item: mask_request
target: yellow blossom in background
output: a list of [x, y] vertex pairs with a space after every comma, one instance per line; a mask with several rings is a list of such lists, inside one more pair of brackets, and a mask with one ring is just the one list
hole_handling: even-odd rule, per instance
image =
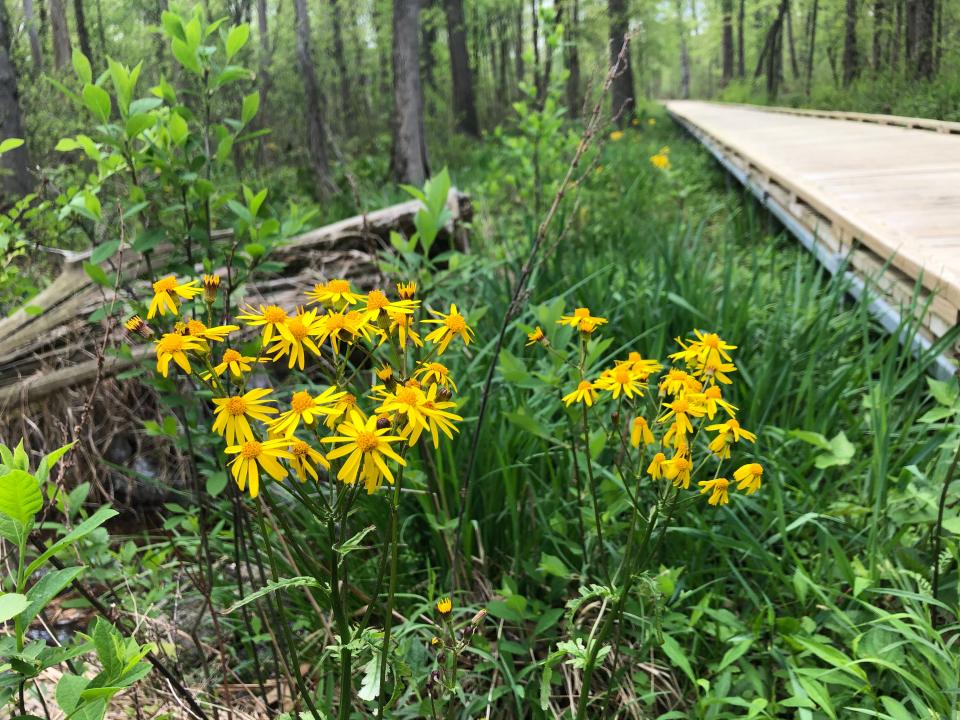
[[174, 274], [156, 281], [152, 284], [154, 295], [149, 306], [147, 320], [152, 319], [158, 312], [162, 317], [168, 309], [174, 315], [178, 315], [178, 308], [179, 302], [176, 298], [190, 299], [202, 293], [203, 289], [197, 286], [197, 279], [179, 284]]
[[604, 371], [593, 386], [598, 389], [611, 392], [613, 398], [618, 399], [621, 393], [630, 398], [643, 396], [643, 386], [639, 379], [639, 375], [633, 371], [628, 363], [620, 363], [615, 368]]
[[633, 419], [631, 426], [630, 440], [631, 444], [636, 449], [642, 441], [644, 445], [651, 445], [654, 441], [654, 437], [645, 418], [638, 416]]
[[327, 284], [317, 283], [313, 290], [306, 293], [306, 296], [315, 302], [325, 304], [336, 306], [341, 306], [357, 304], [362, 296], [352, 291], [349, 281], [342, 279], [332, 279]]
[[443, 616], [449, 615], [452, 611], [453, 606], [450, 597], [443, 597], [436, 602], [436, 608], [439, 613]]
[[163, 335], [156, 343], [157, 369], [164, 377], [168, 376], [169, 363], [172, 359], [179, 367], [189, 374], [192, 369], [186, 352], [202, 350], [205, 346], [204, 341], [200, 338], [172, 333]]
[[[271, 360], [275, 362], [288, 355], [288, 368], [292, 369], [295, 365], [302, 371], [305, 367], [305, 351], [309, 350], [316, 356], [320, 356], [320, 350], [318, 346], [323, 341], [321, 323], [317, 318], [315, 310], [304, 311], [301, 307], [296, 315], [287, 317], [285, 321], [277, 326], [278, 335], [273, 345], [264, 351], [272, 356]], [[318, 337], [318, 341], [314, 342], [313, 337]]]
[[650, 162], [657, 170], [669, 170], [671, 167], [671, 163], [669, 158], [666, 154], [660, 153], [650, 156]]
[[301, 482], [305, 482], [308, 474], [316, 481], [320, 479], [315, 466], [319, 464], [328, 470], [330, 466], [328, 460], [319, 452], [302, 440], [294, 439], [289, 446], [289, 451], [291, 455], [290, 463]]
[[662, 404], [668, 411], [658, 418], [658, 423], [665, 423], [673, 419], [674, 421], [664, 438], [665, 445], [673, 439], [674, 447], [679, 448], [686, 446], [686, 437], [693, 432], [691, 417], [698, 418], [703, 417], [706, 413], [706, 409], [701, 405], [681, 395], [671, 402]]
[[451, 376], [448, 368], [440, 362], [429, 362], [427, 363], [421, 363], [416, 371], [414, 372], [413, 377], [418, 380], [424, 385], [432, 383], [445, 387], [451, 387], [455, 393], [458, 391], [457, 387]]
[[[252, 368], [252, 363], [259, 362], [257, 358], [242, 355], [241, 353], [233, 349], [227, 349], [224, 352], [220, 363], [214, 366], [213, 371], [219, 378], [228, 368], [232, 376], [240, 378], [244, 372], [249, 372]], [[210, 374], [206, 372], [203, 379], [209, 379]]]
[[567, 316], [563, 316], [558, 320], [558, 324], [572, 327], [579, 330], [587, 329], [587, 332], [592, 332], [597, 326], [608, 323], [605, 318], [591, 316], [589, 308], [582, 307], [575, 309], [573, 315]]
[[263, 347], [268, 345], [276, 332], [285, 324], [288, 316], [286, 310], [274, 305], [265, 306], [261, 304], [259, 313], [251, 306], [247, 307], [246, 314], [238, 315], [237, 319], [245, 322], [248, 326], [255, 327], [261, 326], [264, 328], [262, 342]]
[[449, 313], [445, 314], [441, 312], [431, 310], [431, 313], [439, 318], [422, 321], [428, 324], [435, 324], [440, 325], [428, 334], [425, 339], [438, 345], [438, 355], [442, 355], [452, 340], [458, 336], [462, 339], [465, 345], [469, 345], [472, 339], [473, 333], [472, 329], [468, 326], [464, 317], [458, 310], [456, 304], [451, 304]]
[[370, 341], [374, 334], [380, 334], [380, 330], [376, 328], [372, 325], [372, 319], [369, 314], [356, 310], [350, 310], [345, 315], [346, 329], [353, 337], [350, 341], [355, 340], [358, 336], [362, 336], [365, 340]]
[[762, 465], [755, 463], [748, 463], [737, 469], [734, 473], [734, 479], [737, 483], [737, 490], [745, 490], [748, 495], [752, 494], [759, 490], [761, 486], [763, 471]]
[[381, 290], [371, 290], [366, 297], [366, 304], [365, 313], [367, 321], [373, 322], [378, 321], [381, 317], [389, 319], [390, 314], [409, 314], [413, 313], [418, 303], [417, 301], [407, 300], [391, 301], [387, 297]]
[[726, 342], [715, 333], [703, 333], [698, 330], [694, 330], [695, 340], [685, 342], [677, 337], [676, 342], [681, 346], [681, 350], [671, 355], [671, 359], [682, 359], [689, 364], [695, 364], [704, 365], [712, 361], [718, 366], [724, 361], [728, 363], [733, 361], [728, 351], [733, 350], [737, 347]]
[[333, 387], [328, 387], [318, 395], [314, 396], [308, 391], [299, 391], [294, 393], [291, 398], [291, 409], [279, 415], [269, 426], [271, 433], [289, 437], [293, 435], [301, 422], [309, 427], [315, 424], [318, 418], [322, 415], [327, 416], [335, 412], [334, 407], [335, 403], [347, 394]]
[[342, 417], [346, 417], [349, 412], [357, 409], [357, 397], [347, 391], [332, 407], [324, 424], [330, 429], [333, 429], [337, 422]]
[[563, 402], [569, 407], [573, 402], [585, 403], [589, 408], [597, 400], [598, 394], [594, 388], [594, 383], [588, 380], [584, 380], [580, 382], [575, 390], [562, 398]]
[[725, 422], [707, 426], [706, 430], [711, 431], [715, 431], [722, 434], [729, 434], [733, 437], [734, 441], [746, 440], [752, 443], [756, 441], [756, 435], [742, 428], [739, 422], [735, 418], [731, 418]]
[[259, 493], [259, 468], [263, 469], [274, 479], [279, 481], [284, 479], [289, 472], [279, 463], [278, 458], [293, 459], [292, 455], [287, 449], [288, 441], [284, 439], [278, 439], [261, 442], [251, 439], [236, 445], [230, 445], [224, 450], [228, 454], [234, 454], [238, 456], [229, 463], [231, 467], [231, 472], [242, 492], [249, 486], [250, 498], [256, 498]]
[[726, 478], [718, 478], [711, 480], [701, 481], [697, 484], [701, 487], [700, 493], [704, 494], [710, 491], [711, 495], [708, 499], [708, 503], [713, 506], [728, 504], [729, 500], [728, 490], [729, 482]]
[[640, 123], [639, 119], [637, 118], [633, 118], [631, 121], [631, 126], [637, 127]]
[[699, 392], [702, 388], [702, 384], [695, 378], [686, 372], [676, 368], [670, 368], [666, 374], [660, 379], [660, 394], [669, 394], [675, 396], [681, 395], [686, 392]]
[[692, 462], [684, 453], [680, 453], [662, 463], [663, 473], [664, 477], [672, 482], [674, 486], [680, 487], [681, 486], [685, 489], [689, 488], [691, 478]]
[[340, 354], [340, 342], [347, 343], [353, 341], [354, 335], [347, 317], [343, 312], [331, 311], [320, 318], [316, 325], [318, 339], [317, 343], [321, 345], [329, 340], [331, 348], [335, 354]]
[[396, 334], [398, 339], [401, 350], [405, 348], [408, 341], [418, 347], [423, 347], [423, 342], [420, 336], [413, 328], [414, 322], [412, 316], [404, 314], [390, 314], [391, 322], [387, 332], [381, 336], [380, 344], [386, 341], [390, 335]]
[[340, 435], [323, 438], [321, 442], [342, 444], [327, 455], [328, 460], [346, 458], [337, 475], [338, 479], [347, 484], [355, 484], [358, 474], [362, 474], [368, 494], [372, 494], [381, 484], [384, 477], [392, 485], [395, 478], [385, 462], [385, 458], [406, 466], [406, 461], [390, 447], [391, 443], [402, 442], [404, 438], [394, 435], [389, 435], [390, 428], [377, 429], [377, 416], [372, 416], [365, 420], [360, 412], [355, 410], [350, 413], [349, 420], [339, 425], [336, 430]]
[[225, 398], [213, 398], [215, 409], [215, 419], [212, 430], [224, 437], [229, 446], [255, 439], [249, 420], [270, 421], [270, 415], [277, 413], [277, 409], [267, 404], [275, 401], [266, 398], [273, 390], [266, 388], [255, 388], [242, 395], [236, 395]]
[[656, 119], [654, 118], [649, 118], [647, 121], [648, 126], [654, 127], [657, 123]]
[[722, 392], [720, 387], [713, 385], [704, 390], [703, 395], [703, 404], [706, 409], [708, 419], [713, 420], [718, 408], [722, 408], [730, 417], [734, 417], [738, 408], [734, 406], [722, 398]]
[[417, 290], [417, 283], [413, 281], [405, 283], [397, 283], [396, 286], [398, 295], [401, 300], [410, 300], [415, 297]]
[[654, 456], [646, 471], [654, 480], [660, 479], [663, 475], [664, 469], [663, 471], [664, 464], [668, 461], [663, 452], [657, 452]]
[[407, 422], [400, 432], [411, 447], [418, 441], [423, 431], [427, 430], [432, 436], [434, 447], [438, 447], [439, 441], [438, 430], [442, 431], [447, 437], [452, 439], [452, 433], [458, 430], [452, 423], [463, 419], [459, 415], [449, 412], [449, 408], [455, 407], [455, 403], [447, 401], [438, 401], [436, 395], [438, 386], [433, 384], [426, 393], [418, 387], [406, 386], [398, 388], [396, 393], [385, 395], [383, 403], [377, 408], [376, 413], [395, 414]]
[[662, 365], [656, 360], [643, 358], [639, 352], [634, 351], [629, 353], [627, 362], [630, 366], [632, 371], [645, 380], [646, 378], [662, 369]]
[[544, 332], [540, 326], [536, 326], [534, 330], [527, 334], [527, 340], [526, 347], [540, 342], [544, 340], [545, 336]]
[[228, 334], [239, 329], [239, 326], [231, 325], [208, 327], [199, 320], [194, 319], [187, 321], [186, 326], [187, 334], [207, 340], [219, 342], [223, 342]]
[[737, 369], [733, 363], [725, 363], [713, 358], [705, 362], [694, 366], [694, 375], [702, 378], [709, 383], [714, 383], [718, 381], [723, 384], [732, 384], [732, 380], [727, 373], [735, 372]]
[[624, 131], [618, 130], [610, 133], [609, 137], [611, 141], [616, 142], [620, 140], [624, 137]]

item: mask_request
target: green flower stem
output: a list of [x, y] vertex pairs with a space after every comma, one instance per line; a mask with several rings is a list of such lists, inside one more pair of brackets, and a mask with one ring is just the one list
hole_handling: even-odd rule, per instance
[[378, 701], [378, 718], [384, 718], [385, 696], [385, 681], [390, 649], [390, 644], [392, 625], [392, 618], [397, 579], [399, 531], [398, 522], [398, 514], [404, 466], [401, 466], [397, 474], [391, 508], [390, 525], [390, 572], [386, 613], [384, 621], [384, 635], [381, 653], [380, 674], [379, 680], [380, 686]]

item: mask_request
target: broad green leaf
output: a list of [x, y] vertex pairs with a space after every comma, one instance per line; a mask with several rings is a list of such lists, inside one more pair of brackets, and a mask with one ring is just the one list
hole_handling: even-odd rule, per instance
[[111, 114], [111, 99], [108, 93], [98, 86], [89, 83], [84, 86], [82, 96], [84, 103], [90, 112], [102, 122], [108, 122]]
[[183, 40], [175, 37], [171, 43], [171, 49], [174, 56], [183, 67], [197, 75], [202, 75], [203, 71], [195, 49], [190, 48]]
[[120, 240], [111, 240], [102, 243], [91, 252], [90, 259], [91, 263], [98, 265], [113, 256], [119, 248], [120, 244]]
[[742, 640], [732, 647], [727, 650], [720, 662], [715, 671], [718, 673], [741, 657], [749, 650], [753, 643], [753, 638], [749, 637]]
[[93, 282], [106, 288], [112, 287], [112, 284], [103, 269], [99, 267], [99, 266], [89, 262], [83, 262], [83, 269]]
[[75, 140], [71, 138], [61, 138], [55, 147], [55, 151], [66, 152], [76, 150], [81, 148], [80, 144]]
[[232, 27], [227, 36], [225, 43], [226, 56], [228, 61], [246, 44], [250, 34], [250, 28], [248, 24], [244, 23]]
[[80, 82], [85, 84], [92, 83], [92, 70], [91, 65], [87, 57], [78, 48], [74, 48], [72, 52], [72, 61], [73, 67]]
[[46, 574], [29, 589], [26, 594], [30, 604], [23, 612], [20, 619], [25, 625], [29, 624], [47, 605], [83, 571], [83, 567], [70, 567], [59, 570], [54, 570]]
[[789, 430], [788, 436], [799, 439], [807, 443], [824, 450], [830, 450], [830, 442], [821, 434], [813, 431], [797, 430]]
[[260, 103], [260, 96], [258, 91], [245, 95], [242, 102], [241, 117], [241, 123], [246, 126], [256, 115], [259, 109]]
[[70, 674], [65, 674], [61, 678], [57, 685], [56, 692], [56, 700], [61, 709], [68, 714], [72, 713], [80, 702], [82, 691], [86, 688], [90, 681], [89, 679], [79, 676]]
[[75, 444], [75, 442], [71, 442], [44, 456], [41, 460], [35, 475], [38, 481], [42, 483], [46, 481], [49, 475], [50, 470]]
[[269, 583], [262, 588], [248, 595], [221, 612], [223, 614], [229, 614], [242, 607], [258, 599], [276, 591], [289, 589], [299, 587], [311, 587], [325, 591], [327, 590], [319, 581], [312, 577], [304, 576], [299, 576], [291, 578], [283, 579], [278, 581]]
[[557, 556], [545, 553], [541, 553], [539, 565], [539, 569], [547, 574], [562, 578], [569, 578], [571, 573], [569, 569], [563, 561]]
[[842, 651], [810, 638], [797, 635], [790, 635], [789, 638], [830, 665], [849, 673], [864, 681], [867, 679], [866, 672]]
[[125, 663], [125, 647], [123, 638], [119, 632], [114, 628], [112, 624], [102, 618], [98, 617], [90, 634], [96, 648], [98, 656], [107, 678], [115, 679], [120, 675]]
[[954, 406], [957, 402], [960, 389], [956, 382], [946, 382], [927, 377], [927, 381], [931, 394], [938, 403], [945, 406]]
[[137, 137], [144, 131], [154, 126], [156, 122], [156, 118], [152, 115], [148, 114], [141, 114], [137, 115], [131, 115], [127, 120], [125, 127], [125, 131], [128, 138], [132, 139]]
[[0, 476], [0, 514], [5, 516], [23, 525], [30, 522], [43, 505], [43, 498], [39, 484], [34, 476], [20, 469], [13, 469], [4, 475]]
[[186, 40], [181, 18], [176, 13], [169, 11], [164, 11], [161, 17], [162, 25], [166, 33], [171, 40], [176, 39], [182, 41]]
[[91, 516], [73, 528], [69, 533], [49, 547], [28, 566], [26, 571], [28, 577], [42, 566], [48, 559], [68, 546], [79, 541], [98, 528], [110, 519], [118, 515], [117, 511], [107, 506], [100, 508]]
[[26, 595], [15, 593], [0, 594], [0, 623], [4, 623], [9, 620], [18, 615], [29, 606], [29, 602]]
[[675, 666], [682, 670], [689, 680], [694, 683], [696, 682], [696, 677], [691, 667], [689, 660], [681, 647], [673, 637], [665, 634], [663, 637], [663, 643], [661, 646], [664, 652]]
[[24, 139], [14, 138], [8, 138], [0, 142], [0, 155], [22, 146], [24, 143]]
[[189, 134], [189, 128], [186, 120], [177, 113], [171, 113], [168, 123], [168, 129], [171, 141], [176, 145], [182, 144]]

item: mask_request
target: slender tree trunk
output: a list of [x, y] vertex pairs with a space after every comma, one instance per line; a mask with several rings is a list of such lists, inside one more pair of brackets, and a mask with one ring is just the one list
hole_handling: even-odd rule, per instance
[[578, 117], [583, 101], [580, 87], [581, 83], [580, 62], [579, 49], [577, 44], [580, 30], [579, 0], [572, 0], [571, 5], [570, 20], [566, 33], [565, 55], [566, 67], [568, 73], [566, 89], [568, 116], [572, 118]]
[[679, 58], [680, 68], [680, 93], [682, 98], [686, 99], [690, 97], [690, 59], [687, 44], [687, 33], [684, 21], [684, 10], [683, 6], [684, 0], [676, 0], [677, 22], [679, 34], [679, 48], [680, 54]]
[[[612, 109], [617, 116], [618, 127], [625, 127], [634, 116], [636, 108], [634, 82], [632, 68], [629, 62], [629, 52], [624, 54], [622, 66], [617, 68], [618, 72], [612, 83], [611, 90]], [[629, 22], [627, 14], [627, 0], [608, 0], [610, 66], [614, 67], [620, 60], [620, 52], [629, 32]]]
[[919, 4], [919, 0], [904, 0], [905, 19], [904, 38], [904, 58], [910, 74], [913, 74], [915, 64], [917, 56], [917, 32], [918, 24], [917, 19]]
[[517, 4], [515, 11], [514, 57], [515, 63], [516, 84], [518, 88], [525, 78], [525, 65], [523, 55], [524, 26], [523, 17], [523, 7], [522, 2]]
[[[272, 83], [272, 77], [270, 73], [270, 66], [271, 52], [268, 23], [267, 6], [267, 0], [257, 0], [258, 71], [257, 76], [258, 90], [260, 101], [259, 109], [255, 121], [256, 129], [264, 129], [268, 127], [270, 122], [268, 97]], [[257, 155], [258, 164], [262, 166], [266, 163], [266, 150], [264, 138], [258, 138]]]
[[395, 181], [421, 186], [429, 173], [429, 167], [423, 122], [422, 108], [423, 104], [419, 73], [419, 0], [393, 0], [393, 63], [395, 110], [391, 172]]
[[781, 0], [776, 17], [767, 34], [757, 62], [753, 79], [757, 79], [766, 71], [768, 93], [771, 89], [776, 90], [777, 77], [770, 79], [771, 73], [776, 74], [778, 67], [775, 57], [782, 46], [780, 42], [785, 14], [788, 9], [788, 0]]
[[805, 93], [808, 98], [812, 90], [812, 83], [815, 61], [816, 34], [817, 28], [817, 20], [819, 0], [813, 0], [810, 23], [809, 46], [808, 56], [807, 60]]
[[734, 70], [734, 52], [733, 13], [733, 0], [721, 0], [722, 26], [721, 51], [721, 87], [726, 87], [729, 83], [733, 76]]
[[745, 26], [745, 0], [739, 0], [739, 6], [737, 22], [737, 76], [741, 79], [745, 79], [745, 52], [744, 48], [745, 44], [744, 32]]
[[58, 70], [70, 64], [72, 51], [69, 30], [67, 22], [64, 0], [50, 0], [49, 6], [51, 27], [53, 40], [54, 60], [54, 66]]
[[894, 30], [892, 34], [891, 41], [890, 59], [891, 65], [894, 69], [899, 69], [900, 65], [901, 49], [903, 45], [904, 27], [904, 0], [896, 0], [895, 13]]
[[326, 131], [324, 120], [324, 105], [316, 74], [312, 51], [310, 23], [306, 0], [294, 0], [294, 6], [297, 58], [305, 92], [305, 109], [307, 129], [307, 154], [314, 179], [318, 196], [323, 197], [335, 191], [336, 187], [330, 177]]
[[915, 19], [915, 73], [917, 77], [925, 79], [932, 78], [934, 71], [935, 20], [935, 0], [916, 0]]
[[99, 49], [100, 57], [106, 58], [109, 54], [107, 46], [102, 9], [102, 0], [96, 0], [97, 32], [97, 36], [99, 43]]
[[91, 45], [86, 20], [83, 0], [73, 0], [74, 11], [77, 28], [77, 32], [78, 40], [81, 51], [87, 57], [94, 69], [94, 74], [96, 74], [96, 64]]
[[[16, 68], [10, 53], [12, 34], [5, 2], [0, 0], [0, 140], [11, 138], [25, 139], [24, 129], [20, 110], [18, 85]], [[33, 184], [29, 171], [29, 157], [26, 145], [23, 145], [0, 156], [0, 209], [8, 205], [18, 197], [29, 192]]]
[[330, 0], [333, 53], [334, 64], [338, 75], [340, 116], [339, 126], [346, 134], [353, 126], [352, 119], [353, 113], [352, 95], [350, 91], [350, 78], [344, 48], [342, 24], [342, 8], [339, 0]]
[[844, 46], [842, 63], [843, 73], [843, 83], [846, 88], [855, 80], [859, 73], [859, 56], [856, 31], [857, 15], [857, 0], [846, 0]]
[[886, 45], [885, 36], [888, 31], [887, 26], [887, 0], [875, 0], [874, 4], [873, 19], [874, 24], [873, 31], [873, 52], [872, 65], [875, 74], [879, 74], [886, 64], [884, 56], [884, 50]]
[[563, 5], [559, 4], [556, 8], [554, 17], [547, 27], [544, 28], [545, 49], [543, 70], [538, 97], [538, 104], [541, 109], [544, 105], [549, 88], [552, 73], [554, 54], [553, 49], [546, 40], [554, 31], [556, 26], [562, 22], [562, 17]]
[[503, 103], [507, 102], [509, 96], [508, 70], [509, 60], [509, 45], [505, 18], [499, 17], [496, 25], [498, 37], [499, 57], [496, 106], [499, 112]]
[[34, 13], [33, 0], [24, 0], [23, 4], [24, 12], [24, 21], [29, 40], [32, 64], [31, 73], [36, 73], [42, 71], [43, 67], [43, 61], [39, 37], [34, 17]]
[[[438, 27], [434, 20], [430, 18], [421, 21], [421, 38], [420, 71], [424, 84], [436, 93], [439, 93], [435, 70], [437, 64], [434, 51], [438, 35]], [[437, 0], [425, 0], [426, 7], [431, 7]]]
[[541, 85], [542, 81], [541, 74], [541, 68], [539, 32], [539, 16], [537, 4], [537, 0], [530, 0], [530, 4], [532, 28], [533, 69], [533, 76], [536, 95], [538, 99], [541, 97]]
[[799, 66], [797, 57], [793, 27], [793, 11], [791, 7], [786, 14], [786, 22], [788, 42], [792, 79], [797, 80], [800, 76]]
[[453, 110], [457, 130], [466, 134], [479, 137], [479, 125], [477, 113], [473, 75], [470, 68], [466, 37], [466, 24], [464, 12], [463, 0], [445, 0], [445, 4], [453, 94]]

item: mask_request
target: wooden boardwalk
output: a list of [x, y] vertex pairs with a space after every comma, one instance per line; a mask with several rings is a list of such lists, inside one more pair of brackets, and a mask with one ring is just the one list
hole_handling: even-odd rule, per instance
[[670, 101], [665, 104], [671, 116], [693, 134], [803, 240], [833, 272], [847, 258], [854, 273], [880, 293], [888, 311], [897, 313], [910, 304], [920, 282], [920, 303], [929, 302], [920, 320], [926, 341], [936, 340], [960, 323], [960, 123], [866, 114], [793, 110], [692, 101]]

